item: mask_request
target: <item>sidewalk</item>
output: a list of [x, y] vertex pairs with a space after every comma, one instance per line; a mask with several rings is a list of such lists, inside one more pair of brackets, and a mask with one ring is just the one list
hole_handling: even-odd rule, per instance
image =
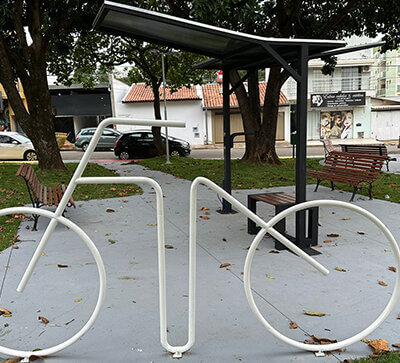
[[[394, 266], [394, 256], [381, 232], [360, 216], [342, 209], [323, 208], [320, 213], [320, 255], [315, 258], [330, 270], [330, 275], [324, 277], [305, 262], [289, 252], [269, 253], [275, 248], [272, 239], [267, 237], [261, 242], [252, 267], [252, 285], [256, 302], [265, 318], [282, 333], [301, 342], [311, 335], [343, 340], [366, 328], [380, 313], [391, 295], [396, 276], [387, 266]], [[143, 184], [144, 195], [103, 200], [79, 201], [76, 210], [69, 210], [66, 216], [86, 231], [99, 249], [105, 263], [108, 280], [107, 297], [99, 317], [91, 329], [78, 342], [45, 361], [55, 362], [173, 362], [159, 343], [159, 317], [155, 196], [150, 188]], [[198, 208], [208, 207], [209, 219], [198, 219], [196, 342], [190, 351], [182, 358], [181, 362], [274, 362], [335, 362], [371, 354], [370, 348], [361, 342], [349, 346], [344, 351], [318, 358], [312, 353], [295, 349], [269, 334], [251, 312], [244, 294], [242, 272], [247, 249], [254, 237], [247, 234], [247, 219], [241, 214], [221, 215], [215, 211], [220, 207], [216, 194], [205, 187], [199, 187]], [[58, 226], [24, 293], [19, 295], [15, 289], [48, 221], [41, 217], [37, 233], [25, 228], [33, 222], [22, 222], [20, 233], [19, 249], [8, 249], [0, 254], [2, 273], [7, 272], [1, 298], [1, 307], [12, 310], [12, 318], [1, 317], [0, 344], [19, 349], [44, 348], [61, 342], [80, 329], [92, 312], [98, 294], [98, 278], [93, 259], [78, 237], [62, 226]], [[170, 345], [183, 345], [187, 340], [188, 248], [188, 218], [190, 182], [127, 163], [103, 164], [123, 176], [150, 176], [163, 187], [166, 218], [166, 243], [174, 247], [166, 250], [167, 258], [168, 331]], [[369, 201], [357, 195], [355, 203], [372, 212], [387, 225], [396, 238], [400, 238], [400, 205], [378, 200]], [[387, 339], [391, 345], [400, 342], [399, 319], [400, 303], [381, 326], [368, 339]], [[308, 199], [334, 199], [348, 201], [351, 195], [322, 187], [314, 194], [312, 186], [307, 186]], [[267, 221], [273, 214], [273, 208], [261, 204], [257, 213]], [[242, 190], [232, 194], [245, 204], [249, 191]], [[324, 317], [306, 316], [304, 310], [326, 313]], [[292, 192], [294, 187], [270, 188], [270, 190]], [[37, 317], [43, 316], [51, 321], [46, 326]], [[290, 320], [296, 322], [299, 328], [289, 329]], [[230, 263], [229, 268], [219, 268], [222, 263]], [[377, 281], [385, 281], [389, 286], [380, 286]], [[335, 271], [335, 267], [342, 267], [346, 272]], [[334, 232], [339, 237], [326, 237]], [[294, 228], [289, 222], [288, 232]], [[199, 211], [198, 215], [205, 215], [205, 211]], [[5, 267], [10, 257], [9, 269]], [[59, 269], [58, 264], [68, 265]]]

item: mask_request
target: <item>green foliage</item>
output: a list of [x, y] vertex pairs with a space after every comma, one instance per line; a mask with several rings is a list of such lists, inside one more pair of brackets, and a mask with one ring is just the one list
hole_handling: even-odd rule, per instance
[[[24, 180], [20, 177], [14, 177], [20, 165], [16, 164], [0, 164], [0, 209], [27, 205], [31, 206], [31, 202], [29, 196]], [[116, 185], [99, 185], [78, 185], [74, 193], [73, 197], [75, 201], [119, 197], [123, 197], [137, 194], [142, 192], [138, 186], [132, 184], [128, 185], [114, 184]], [[36, 173], [40, 181], [47, 186], [54, 186], [59, 184], [63, 184], [67, 185], [77, 165], [76, 163], [67, 163], [67, 170], [40, 170], [37, 165], [33, 165]], [[11, 245], [16, 234], [20, 223], [20, 219], [8, 216], [4, 216], [0, 218], [0, 251]], [[115, 173], [97, 164], [89, 164], [82, 176], [117, 176]]]

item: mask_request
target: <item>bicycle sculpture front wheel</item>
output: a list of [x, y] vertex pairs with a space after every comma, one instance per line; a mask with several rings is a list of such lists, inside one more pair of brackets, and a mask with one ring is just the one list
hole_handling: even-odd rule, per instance
[[22, 357], [29, 357], [32, 355], [38, 354], [41, 356], [46, 356], [57, 352], [68, 347], [75, 342], [90, 329], [97, 317], [105, 297], [106, 285], [106, 275], [103, 261], [98, 250], [93, 242], [85, 232], [79, 227], [76, 224], [61, 216], [57, 217], [53, 212], [30, 207], [14, 207], [0, 210], [0, 216], [20, 214], [34, 214], [46, 217], [50, 219], [56, 219], [58, 223], [60, 223], [65, 226], [78, 235], [88, 248], [94, 259], [96, 264], [99, 278], [99, 293], [95, 307], [90, 317], [81, 329], [74, 335], [63, 342], [54, 346], [42, 349], [38, 352], [12, 349], [0, 345], [0, 352], [7, 355]]
[[[380, 326], [395, 306], [400, 295], [400, 251], [395, 239], [386, 226], [376, 217], [371, 213], [364, 209], [353, 204], [339, 201], [325, 200], [319, 200], [297, 204], [283, 211], [271, 219], [264, 228], [262, 228], [253, 241], [250, 247], [246, 258], [244, 270], [244, 286], [247, 299], [251, 309], [257, 318], [266, 328], [271, 334], [288, 344], [301, 349], [309, 351], [332, 351], [343, 348], [361, 340], [371, 333]], [[368, 327], [351, 337], [338, 342], [324, 345], [311, 345], [294, 340], [275, 330], [263, 316], [256, 305], [252, 291], [250, 279], [251, 266], [256, 249], [264, 236], [267, 232], [286, 246], [291, 243], [289, 240], [274, 229], [273, 226], [281, 220], [298, 211], [320, 206], [339, 207], [349, 209], [364, 216], [380, 229], [388, 241], [395, 257], [397, 270], [396, 282], [390, 299], [384, 309], [374, 322], [371, 323]], [[324, 274], [329, 273], [327, 269]]]

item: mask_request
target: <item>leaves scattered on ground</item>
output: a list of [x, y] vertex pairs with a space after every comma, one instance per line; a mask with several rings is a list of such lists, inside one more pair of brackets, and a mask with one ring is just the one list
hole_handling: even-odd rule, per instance
[[335, 233], [334, 233], [327, 234], [327, 237], [334, 238], [336, 238], [340, 236], [339, 234]]
[[229, 266], [231, 266], [231, 264], [229, 263], [223, 263], [218, 267], [221, 268], [225, 268]]
[[62, 264], [57, 264], [57, 267], [60, 268], [67, 268], [70, 266]]
[[388, 270], [395, 272], [397, 271], [396, 267], [390, 266], [389, 265]]
[[49, 321], [46, 317], [40, 316], [39, 315], [38, 320], [41, 320], [44, 324], [48, 324], [49, 322]]
[[378, 284], [382, 286], [388, 286], [388, 284], [386, 282], [382, 281], [378, 281]]
[[165, 246], [166, 249], [174, 249], [174, 246], [167, 244]]
[[266, 274], [266, 277], [269, 279], [274, 279], [276, 278], [268, 274]]
[[335, 270], [341, 272], [347, 272], [347, 270], [340, 267], [335, 267]]
[[289, 329], [297, 329], [298, 327], [297, 323], [293, 321], [291, 321], [289, 325]]

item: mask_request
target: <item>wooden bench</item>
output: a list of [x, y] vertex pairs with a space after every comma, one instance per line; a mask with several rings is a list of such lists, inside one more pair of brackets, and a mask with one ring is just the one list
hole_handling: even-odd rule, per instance
[[[252, 194], [248, 195], [248, 208], [256, 214], [256, 206], [257, 202], [264, 202], [273, 205], [275, 208], [275, 215], [297, 203], [295, 197], [296, 196], [281, 192], [273, 192], [267, 193]], [[306, 237], [308, 242], [312, 245], [317, 245], [318, 237], [318, 207], [308, 209], [308, 233]], [[290, 239], [292, 239], [286, 232], [286, 219], [283, 219], [276, 224], [275, 223], [274, 229]], [[257, 234], [260, 229], [261, 228], [256, 226], [255, 222], [248, 218], [248, 234]], [[274, 247], [278, 249], [284, 249], [285, 247], [281, 243], [277, 242]]]
[[322, 180], [330, 181], [332, 190], [334, 190], [334, 183], [337, 182], [346, 184], [352, 186], [354, 189], [350, 201], [353, 201], [354, 197], [358, 190], [361, 183], [365, 183], [369, 185], [369, 198], [372, 199], [372, 184], [378, 177], [383, 164], [386, 160], [386, 156], [336, 152], [331, 152], [328, 156], [322, 170], [318, 171], [312, 170], [308, 171], [308, 176], [317, 178], [317, 184], [314, 191], [317, 191], [319, 185]]
[[388, 155], [387, 148], [384, 144], [360, 144], [356, 145], [348, 144], [341, 144], [341, 150], [342, 152], [372, 155], [378, 155], [383, 156], [386, 158], [385, 162], [387, 170], [388, 172], [389, 170], [389, 162], [392, 161], [396, 161], [397, 159], [393, 157], [389, 157]]
[[[32, 166], [28, 164], [22, 164], [18, 170], [16, 174], [17, 177], [22, 177], [25, 181], [32, 204], [34, 208], [39, 208], [43, 206], [57, 206], [61, 200], [66, 189], [66, 185], [59, 185], [52, 187], [47, 187], [41, 184]], [[32, 230], [36, 230], [37, 225], [39, 217], [39, 215], [33, 215], [35, 222]], [[77, 208], [71, 196], [67, 206]]]

